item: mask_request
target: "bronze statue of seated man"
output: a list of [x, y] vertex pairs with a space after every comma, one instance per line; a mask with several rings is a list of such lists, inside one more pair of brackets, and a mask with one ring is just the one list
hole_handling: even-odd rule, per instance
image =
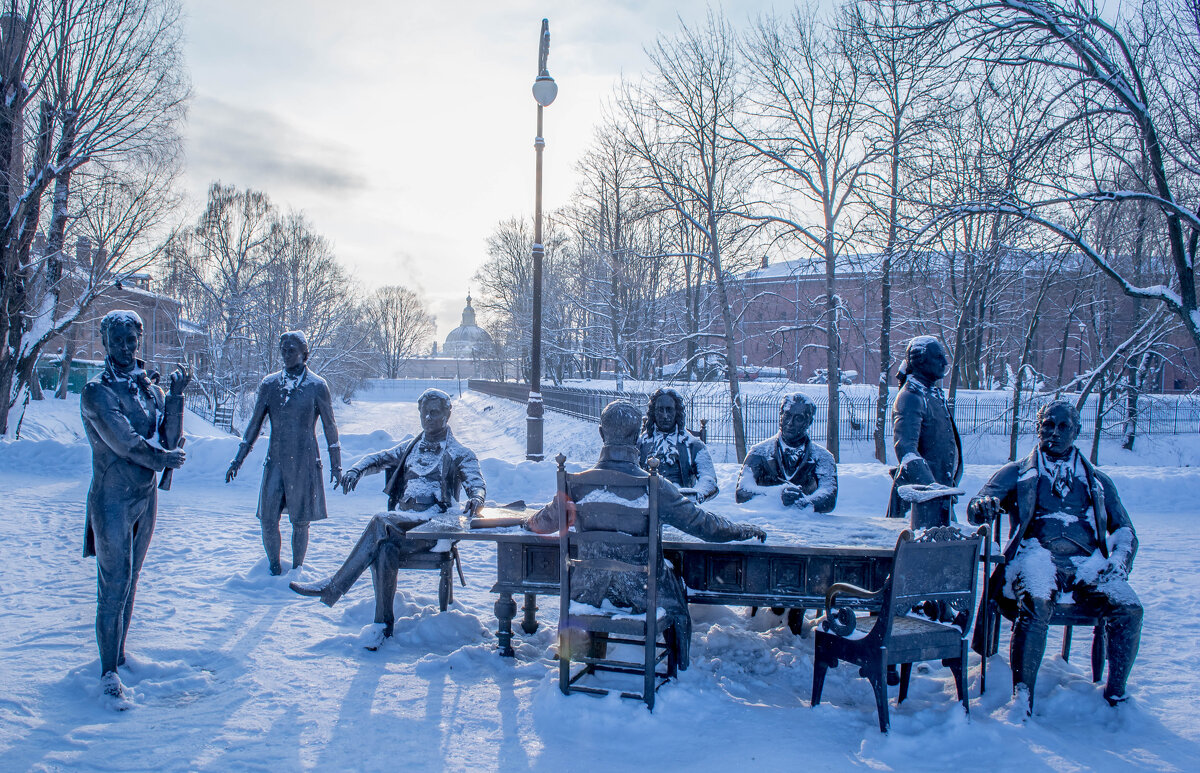
[[[1037, 418], [1038, 446], [1026, 459], [1009, 463], [994, 474], [967, 507], [970, 523], [996, 522], [1002, 512], [1009, 518], [1009, 539], [1004, 551], [1005, 562], [990, 577], [989, 597], [996, 600], [1001, 612], [1014, 621], [1010, 653], [1015, 693], [1024, 693], [1028, 712], [1032, 712], [1035, 682], [1045, 649], [1048, 625], [1056, 607], [1066, 597], [1103, 618], [1107, 636], [1108, 679], [1103, 695], [1114, 706], [1126, 699], [1126, 683], [1139, 647], [1143, 607], [1127, 580], [1138, 545], [1132, 523], [1110, 478], [1092, 465], [1074, 446], [1080, 430], [1080, 415], [1071, 402], [1057, 399], [1039, 409]], [[992, 644], [983, 640], [984, 626], [976, 624], [975, 647], [978, 652]]]
[[467, 495], [462, 511], [471, 515], [483, 505], [486, 491], [476, 455], [455, 439], [448, 426], [451, 410], [451, 398], [442, 390], [428, 389], [418, 399], [422, 433], [389, 449], [366, 456], [349, 469], [340, 481], [345, 494], [353, 490], [362, 476], [385, 470], [393, 470], [384, 484], [389, 501], [389, 513], [373, 516], [351, 553], [331, 578], [315, 584], [290, 583], [292, 590], [303, 595], [319, 597], [326, 605], [333, 606], [352, 586], [365, 570], [371, 568], [375, 595], [375, 623], [381, 626], [380, 639], [367, 646], [373, 647], [394, 634], [393, 604], [400, 565], [406, 556], [435, 549], [436, 541], [406, 539], [404, 532], [428, 519], [423, 514], [447, 511], [463, 491]]
[[702, 503], [716, 496], [719, 492], [714, 464], [705, 443], [686, 429], [684, 400], [675, 389], [659, 388], [650, 397], [642, 432], [638, 439], [639, 465], [646, 470], [648, 458], [655, 457], [659, 459], [658, 473], [681, 489], [694, 490], [696, 501]]
[[756, 496], [772, 493], [776, 486], [783, 506], [812, 509], [823, 514], [834, 509], [837, 498], [837, 467], [832, 455], [826, 449], [810, 441], [808, 431], [815, 415], [816, 405], [802, 393], [793, 393], [784, 397], [781, 403], [779, 417], [779, 433], [752, 447], [746, 456], [739, 478], [735, 495], [737, 502], [744, 503]]

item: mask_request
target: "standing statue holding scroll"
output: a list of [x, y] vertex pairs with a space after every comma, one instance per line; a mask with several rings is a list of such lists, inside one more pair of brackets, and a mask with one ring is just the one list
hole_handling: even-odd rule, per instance
[[[900, 388], [893, 406], [893, 432], [895, 453], [900, 465], [895, 471], [888, 517], [904, 517], [910, 505], [898, 496], [898, 489], [905, 485], [937, 485], [955, 488], [963, 475], [961, 441], [940, 384], [947, 371], [948, 358], [940, 342], [932, 336], [916, 336], [908, 343], [904, 360], [897, 372]], [[912, 527], [917, 528], [948, 525], [952, 518], [952, 498], [941, 498], [939, 506], [914, 509]]]
[[108, 312], [100, 323], [101, 338], [106, 351], [105, 370], [86, 384], [80, 397], [83, 426], [92, 449], [93, 473], [87, 500], [84, 555], [97, 558], [97, 596], [96, 637], [99, 650], [103, 693], [118, 710], [131, 706], [116, 669], [125, 662], [125, 648], [137, 583], [155, 525], [157, 501], [156, 471], [181, 467], [186, 453], [178, 447], [182, 432], [183, 394], [191, 375], [181, 368], [171, 374], [169, 395], [165, 395], [136, 358], [143, 330], [142, 320], [134, 310]]
[[309, 345], [302, 331], [283, 332], [279, 342], [284, 369], [266, 376], [258, 387], [255, 406], [236, 455], [226, 472], [226, 482], [233, 480], [260, 433], [265, 419], [270, 417], [271, 431], [260, 491], [257, 514], [261, 524], [262, 539], [272, 576], [281, 574], [281, 546], [280, 522], [283, 512], [287, 510], [292, 526], [292, 568], [301, 566], [307, 550], [310, 523], [327, 517], [319, 451], [315, 434], [316, 420], [321, 419], [328, 450], [332, 482], [337, 483], [341, 474], [341, 452], [330, 392], [327, 382], [307, 367]]

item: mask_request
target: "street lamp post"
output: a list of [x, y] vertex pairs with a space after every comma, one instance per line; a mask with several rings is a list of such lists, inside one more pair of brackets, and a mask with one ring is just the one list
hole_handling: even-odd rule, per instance
[[544, 408], [541, 389], [542, 289], [542, 266], [544, 255], [544, 247], [542, 243], [542, 156], [545, 143], [543, 137], [543, 108], [550, 105], [557, 96], [558, 87], [547, 71], [549, 41], [548, 20], [543, 18], [540, 35], [538, 73], [532, 88], [534, 98], [537, 103], [537, 131], [534, 144], [536, 157], [535, 182], [534, 242], [532, 246], [533, 276], [532, 301], [531, 362], [530, 389], [527, 406], [527, 459], [533, 461], [543, 461], [543, 420]]

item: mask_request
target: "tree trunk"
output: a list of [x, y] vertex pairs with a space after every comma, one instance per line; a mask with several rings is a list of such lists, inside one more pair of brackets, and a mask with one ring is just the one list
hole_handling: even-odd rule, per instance
[[62, 361], [61, 361], [59, 381], [55, 394], [55, 399], [65, 399], [69, 389], [69, 377], [76, 341], [76, 325], [71, 324], [65, 334]]
[[824, 246], [826, 267], [825, 286], [825, 299], [827, 367], [827, 396], [828, 408], [826, 434], [826, 448], [833, 455], [835, 462], [840, 460], [840, 435], [839, 431], [840, 407], [840, 338], [838, 328], [838, 298], [836, 294], [836, 271], [832, 240], [832, 229], [827, 227]]
[[897, 236], [897, 223], [899, 188], [899, 137], [894, 131], [891, 155], [890, 194], [887, 241], [881, 267], [881, 312], [880, 335], [880, 368], [876, 406], [875, 433], [875, 458], [886, 465], [886, 422], [889, 397], [889, 379], [892, 360], [890, 350], [890, 337], [892, 322], [891, 289], [891, 267]]

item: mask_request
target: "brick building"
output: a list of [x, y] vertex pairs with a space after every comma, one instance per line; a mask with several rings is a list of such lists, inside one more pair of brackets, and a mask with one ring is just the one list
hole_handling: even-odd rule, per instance
[[[63, 334], [50, 340], [44, 350], [43, 357], [58, 363], [68, 350], [72, 360], [82, 364], [102, 362], [105, 355], [99, 329], [100, 320], [111, 310], [132, 309], [140, 315], [144, 325], [141, 355], [148, 369], [167, 373], [178, 363], [187, 361], [196, 371], [202, 367], [204, 331], [183, 318], [181, 304], [177, 299], [152, 291], [150, 274], [139, 273], [126, 276], [103, 292]], [[82, 295], [88, 283], [87, 267], [104, 264], [102, 250], [94, 254], [90, 243], [82, 237], [76, 243], [74, 259], [64, 267], [63, 287], [55, 313], [59, 316]], [[33, 249], [44, 248], [44, 240], [39, 234]]]
[[[823, 323], [825, 281], [823, 267], [804, 260], [769, 264], [765, 257], [760, 267], [737, 276], [728, 286], [733, 315], [739, 321], [735, 336], [735, 354], [752, 375], [756, 367], [782, 368], [793, 381], [804, 382], [826, 366]], [[1069, 301], [1097, 291], [1078, 287], [1066, 271], [1047, 294], [1033, 338], [1030, 364], [1052, 384], [1069, 380], [1096, 361], [1093, 318], [1081, 319], [1078, 307], [1073, 312]], [[1006, 370], [1017, 368], [1029, 320], [1043, 275], [1036, 268], [1039, 263], [1013, 256], [1027, 265], [1009, 265], [1004, 289], [996, 290], [980, 313], [979, 330], [982, 372], [976, 376], [982, 382], [1005, 379]], [[881, 286], [877, 255], [847, 257], [834, 282], [846, 312], [841, 324], [842, 371], [854, 371], [854, 383], [878, 383]], [[928, 275], [898, 270], [893, 272], [892, 294], [893, 316], [892, 345], [893, 361], [898, 363], [907, 340], [917, 334], [938, 335], [952, 348], [956, 318], [946, 299], [953, 279], [931, 280]], [[1177, 332], [1168, 340], [1167, 357], [1152, 374], [1151, 392], [1186, 392], [1197, 388], [1195, 349], [1185, 333]], [[1133, 332], [1134, 303], [1107, 280], [1098, 286], [1105, 311], [1099, 319], [1110, 345]]]

